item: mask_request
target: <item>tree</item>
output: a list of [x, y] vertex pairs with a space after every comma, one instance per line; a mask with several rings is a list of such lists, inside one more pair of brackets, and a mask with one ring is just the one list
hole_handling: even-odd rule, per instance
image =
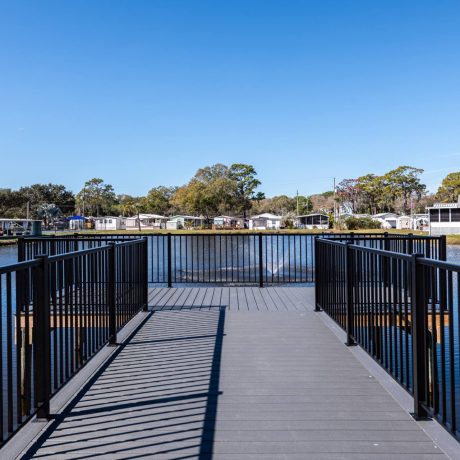
[[358, 179], [344, 179], [337, 185], [336, 190], [339, 201], [351, 208], [352, 212], [356, 212], [359, 206], [360, 190], [358, 184]]
[[239, 212], [242, 212], [245, 218], [248, 210], [251, 209], [251, 198], [253, 195], [255, 190], [261, 183], [256, 177], [257, 173], [255, 169], [252, 165], [242, 164], [235, 164], [230, 165], [229, 172], [229, 176], [236, 184], [235, 207]]
[[404, 213], [408, 213], [410, 210], [411, 199], [418, 201], [426, 191], [426, 186], [420, 182], [420, 176], [423, 172], [423, 169], [421, 169], [409, 166], [399, 166], [399, 167], [390, 171], [383, 176], [383, 179], [385, 183], [384, 190], [391, 200], [394, 203], [397, 198], [402, 198], [402, 209]]
[[77, 196], [77, 204], [82, 214], [87, 214], [99, 216], [102, 213], [108, 214], [116, 202], [116, 198], [113, 187], [112, 185], [104, 183], [104, 180], [100, 178], [94, 178], [87, 181], [82, 189]]
[[437, 199], [443, 202], [456, 202], [460, 196], [460, 172], [452, 172], [447, 175], [442, 181], [441, 185], [438, 189], [436, 196]]
[[48, 184], [34, 184], [30, 186], [25, 186], [16, 191], [2, 189], [0, 196], [0, 216], [15, 218], [13, 217], [21, 218], [26, 217], [28, 212], [30, 218], [40, 218], [38, 212], [41, 206], [45, 205], [53, 205], [59, 208], [63, 213], [68, 214], [73, 213], [75, 205], [75, 198], [72, 192], [68, 191], [64, 185], [54, 184], [50, 183]]
[[306, 196], [299, 195], [297, 198], [298, 202], [298, 211], [299, 215], [306, 214], [310, 213], [311, 212], [313, 208], [313, 204], [311, 198]]
[[142, 205], [143, 209], [147, 212], [159, 214], [164, 215], [168, 213], [171, 207], [171, 200], [178, 188], [174, 187], [159, 186], [153, 188], [148, 192], [147, 196], [142, 199]]
[[264, 193], [259, 191], [252, 197], [252, 200], [256, 201], [259, 205], [262, 200], [266, 199], [266, 197]]
[[371, 213], [375, 213], [377, 209], [379, 195], [381, 192], [381, 178], [373, 174], [368, 174], [357, 179], [357, 185], [362, 202], [361, 209], [359, 210]]
[[42, 203], [37, 209], [36, 213], [38, 218], [44, 221], [46, 227], [50, 222], [63, 216], [63, 214], [59, 207], [54, 204], [50, 203]]

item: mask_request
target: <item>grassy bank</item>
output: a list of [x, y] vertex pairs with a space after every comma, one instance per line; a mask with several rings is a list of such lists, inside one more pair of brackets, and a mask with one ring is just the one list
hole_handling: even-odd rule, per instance
[[[171, 233], [172, 234], [214, 234], [216, 233], [231, 234], [260, 233], [289, 234], [308, 234], [331, 233], [351, 233], [347, 231], [337, 230], [312, 230], [292, 229], [270, 230], [251, 230], [247, 229], [237, 230], [212, 230], [208, 229], [204, 230], [187, 230], [158, 230], [128, 231], [124, 230], [102, 231], [89, 230], [78, 232], [80, 234], [100, 234], [115, 235], [130, 234], [134, 235], [163, 234]], [[423, 235], [427, 232], [415, 231], [411, 231], [391, 229], [387, 231], [390, 234], [414, 234]], [[356, 234], [363, 233], [374, 233], [372, 234], [384, 233], [384, 231], [377, 229], [373, 229], [369, 230], [356, 230], [352, 232]], [[68, 232], [58, 232], [51, 234], [60, 235], [68, 235], [72, 233]]]
[[[142, 236], [153, 234], [164, 234], [168, 233], [177, 234], [185, 234], [189, 233], [204, 234], [211, 234], [216, 233], [216, 231], [210, 230], [144, 230], [142, 231], [129, 231], [130, 234]], [[294, 233], [299, 234], [312, 234], [325, 233], [321, 230], [284, 229], [275, 231], [270, 230], [269, 233], [284, 234], [290, 234]], [[90, 230], [79, 232], [79, 234], [105, 234], [109, 235], [126, 234], [128, 232], [123, 230], [111, 231], [99, 231]], [[427, 235], [427, 232], [390, 229], [387, 233], [392, 234], [407, 234], [412, 233], [418, 235]], [[447, 244], [452, 245], [460, 245], [460, 234], [455, 235], [447, 235]], [[218, 233], [229, 234], [244, 234], [253, 231], [249, 230], [219, 230]], [[13, 245], [17, 243], [17, 239], [6, 239], [0, 238], [0, 246], [7, 245]], [[379, 233], [383, 233], [383, 231], [378, 229], [372, 229], [370, 230], [358, 230], [354, 231], [355, 234], [366, 233], [371, 233], [375, 234]], [[68, 235], [72, 232], [52, 232], [43, 236], [57, 235], [56, 236]], [[349, 233], [347, 232], [336, 230], [328, 230], [327, 233]]]
[[14, 239], [6, 239], [0, 238], [0, 246], [14, 245], [17, 244], [17, 240], [13, 238]]

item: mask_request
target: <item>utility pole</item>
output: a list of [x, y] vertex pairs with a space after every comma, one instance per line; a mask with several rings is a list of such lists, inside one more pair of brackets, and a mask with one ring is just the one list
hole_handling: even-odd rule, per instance
[[85, 185], [83, 188], [83, 192], [82, 209], [82, 215], [84, 218], [85, 214]]
[[30, 208], [30, 201], [27, 201], [26, 213], [26, 217], [28, 221], [29, 220]]
[[297, 189], [296, 196], [296, 202], [297, 216], [299, 216], [299, 196], [298, 191]]
[[338, 219], [337, 218], [336, 198], [336, 179], [334, 176], [333, 183], [333, 187], [334, 209], [334, 220]]

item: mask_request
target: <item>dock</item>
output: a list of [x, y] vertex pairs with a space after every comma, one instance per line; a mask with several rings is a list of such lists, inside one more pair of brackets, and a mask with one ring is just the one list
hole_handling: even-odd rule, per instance
[[116, 349], [60, 411], [22, 452], [21, 458], [64, 459], [155, 459], [290, 460], [405, 459], [421, 460], [449, 458], [405, 408], [401, 406], [353, 351], [359, 347], [347, 347], [324, 319], [326, 313], [314, 312], [314, 287], [191, 287], [157, 288], [149, 290], [149, 312], [142, 312], [137, 328]]

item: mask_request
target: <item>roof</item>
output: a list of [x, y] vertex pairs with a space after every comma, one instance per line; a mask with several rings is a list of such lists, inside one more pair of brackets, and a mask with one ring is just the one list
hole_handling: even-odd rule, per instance
[[[139, 218], [142, 219], [147, 219], [151, 218], [158, 219], [167, 219], [167, 217], [160, 215], [144, 213], [140, 214], [139, 213]], [[127, 217], [127, 219], [137, 219], [138, 217], [136, 214], [135, 216]]]
[[40, 220], [36, 219], [31, 219], [23, 218], [25, 219], [17, 218], [0, 218], [0, 221], [3, 222], [40, 222]]
[[454, 208], [452, 209], [460, 208], [460, 202], [456, 203], [436, 203], [431, 207], [427, 207], [427, 209], [440, 209], [447, 208], [449, 209]]
[[389, 212], [384, 212], [386, 213], [381, 213], [375, 214], [370, 217], [375, 218], [379, 218], [392, 217], [396, 218], [399, 216], [395, 213]]
[[282, 218], [282, 216], [278, 216], [270, 213], [263, 213], [263, 214], [252, 216], [251, 219], [258, 219], [263, 218], [271, 220], [281, 220]]
[[314, 216], [321, 216], [329, 218], [330, 217], [326, 214], [322, 213], [310, 213], [312, 214], [302, 215], [297, 216], [297, 218], [309, 217]]
[[170, 221], [174, 219], [185, 218], [183, 219], [188, 219], [201, 220], [205, 218], [201, 217], [187, 215], [176, 215], [174, 216], [169, 217], [169, 218]]

